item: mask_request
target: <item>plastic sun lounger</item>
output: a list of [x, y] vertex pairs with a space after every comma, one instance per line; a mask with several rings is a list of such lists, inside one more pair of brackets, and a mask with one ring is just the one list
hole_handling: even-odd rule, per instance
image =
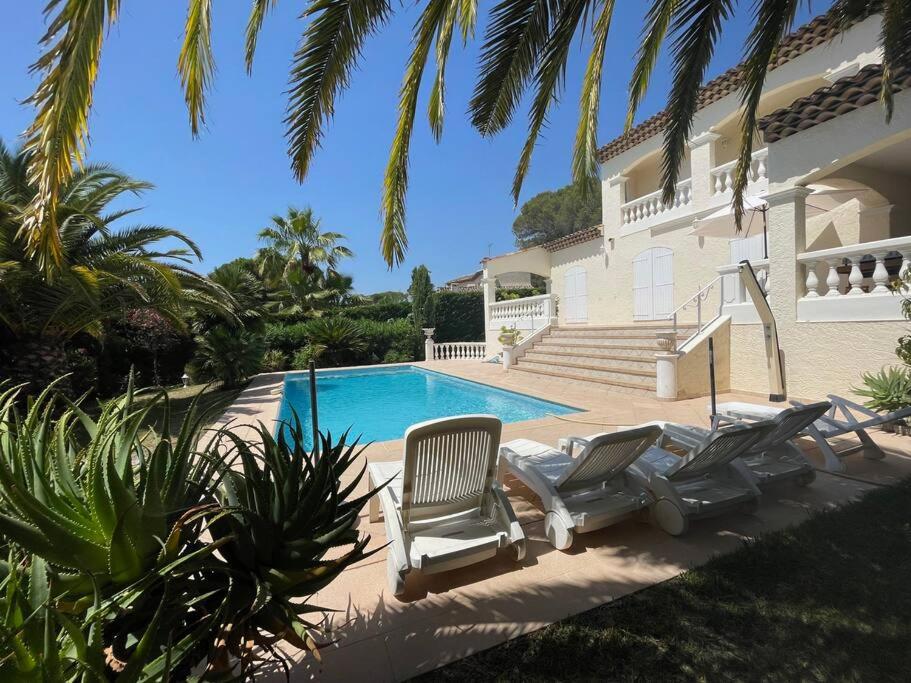
[[[823, 457], [826, 469], [835, 472], [843, 472], [846, 468], [841, 459], [858, 452], [862, 452], [866, 458], [876, 460], [884, 458], [885, 454], [867, 433], [866, 430], [903, 419], [911, 416], [911, 407], [906, 408], [886, 414], [879, 414], [863, 406], [836, 395], [828, 395], [831, 406], [827, 413], [805, 428], [803, 433], [813, 438]], [[785, 409], [772, 406], [742, 402], [719, 403], [716, 410], [719, 415], [729, 419], [748, 421], [772, 419]], [[858, 437], [861, 443], [836, 452], [828, 440], [853, 433]], [[791, 401], [793, 406], [802, 407], [802, 403]], [[858, 415], [866, 419], [861, 420]]]
[[[740, 458], [754, 476], [760, 488], [783, 481], [792, 480], [800, 486], [807, 486], [815, 480], [815, 469], [802, 450], [791, 441], [802, 433], [832, 407], [829, 402], [821, 402], [802, 406], [795, 406], [780, 411], [771, 420], [775, 426], [773, 430]], [[699, 427], [677, 425], [678, 440], [686, 441], [689, 437], [688, 445], [694, 446], [709, 434], [710, 430]], [[713, 428], [717, 428], [721, 425], [738, 422], [733, 418], [717, 415], [713, 421]]]
[[571, 442], [583, 448], [577, 457], [529, 439], [516, 439], [500, 446], [500, 477], [511, 474], [526, 485], [541, 499], [545, 512], [545, 533], [552, 546], [564, 551], [572, 545], [574, 533], [586, 533], [609, 526], [629, 517], [653, 502], [651, 495], [640, 483], [627, 474], [627, 468], [662, 435], [660, 427], [649, 426], [622, 432], [600, 435], [590, 440], [574, 437]]
[[467, 415], [426, 421], [412, 426], [405, 432], [404, 457], [400, 462], [372, 463], [367, 466], [371, 488], [390, 481], [370, 502], [370, 521], [379, 521], [381, 509], [389, 545], [387, 553], [387, 578], [390, 591], [398, 597], [404, 593], [406, 575], [413, 569], [429, 574], [444, 572], [479, 562], [495, 556], [499, 548], [509, 548], [517, 562], [525, 556], [525, 537], [512, 508], [496, 479], [498, 448], [502, 426], [499, 419], [491, 415]]
[[[655, 500], [650, 509], [653, 522], [670, 535], [680, 535], [686, 532], [691, 520], [714, 516], [738, 508], [750, 513], [756, 509], [760, 492], [754, 477], [739, 458], [774, 429], [774, 423], [758, 422], [747, 425], [730, 425], [708, 434], [694, 445], [688, 428], [670, 423], [657, 422], [664, 430], [659, 444], [650, 448], [630, 467], [630, 471], [641, 478], [652, 494]], [[672, 445], [688, 451], [682, 458], [663, 448]]]

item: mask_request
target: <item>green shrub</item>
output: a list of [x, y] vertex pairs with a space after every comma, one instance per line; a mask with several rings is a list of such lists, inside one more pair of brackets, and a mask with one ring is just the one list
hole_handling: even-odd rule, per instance
[[194, 380], [221, 380], [225, 387], [235, 387], [260, 371], [265, 348], [262, 335], [245, 330], [239, 330], [220, 325], [197, 337], [197, 350], [191, 365]]
[[360, 326], [356, 322], [340, 317], [316, 318], [307, 324], [309, 344], [314, 347], [322, 347], [323, 351], [319, 355], [320, 364], [330, 367], [336, 367], [353, 364], [362, 358], [367, 348]]
[[406, 301], [358, 305], [342, 307], [335, 310], [338, 315], [355, 320], [370, 320], [380, 322], [411, 318], [411, 304]]
[[546, 293], [546, 288], [528, 287], [514, 288], [498, 288], [496, 291], [496, 301], [512, 300], [541, 295]]
[[441, 291], [436, 293], [436, 321], [434, 338], [436, 342], [469, 341], [483, 341], [485, 337], [484, 322], [484, 308], [483, 291], [475, 291], [461, 292]]
[[326, 349], [321, 346], [308, 344], [296, 351], [293, 356], [291, 362], [291, 370], [308, 370], [310, 361], [312, 360], [319, 364], [319, 358]]
[[278, 372], [283, 371], [287, 368], [288, 362], [288, 358], [285, 353], [277, 349], [271, 349], [265, 352], [261, 365], [261, 372]]
[[911, 372], [904, 368], [889, 367], [883, 369], [876, 373], [865, 373], [861, 376], [865, 387], [853, 389], [855, 393], [869, 399], [864, 404], [873, 410], [883, 412], [892, 412], [911, 405]]
[[[363, 320], [358, 323], [366, 346], [366, 352], [362, 362], [370, 364], [385, 362], [405, 362], [414, 360], [420, 357], [423, 335], [415, 330], [412, 324], [407, 320], [398, 320], [387, 322], [378, 322]], [[390, 353], [396, 360], [385, 360]]]
[[289, 356], [308, 343], [309, 337], [307, 322], [298, 322], [296, 323], [275, 323], [267, 325], [265, 335], [265, 345], [268, 350], [276, 349]]

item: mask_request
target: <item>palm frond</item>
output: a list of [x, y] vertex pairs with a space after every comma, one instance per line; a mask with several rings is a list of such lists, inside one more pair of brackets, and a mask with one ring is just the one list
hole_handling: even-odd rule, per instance
[[212, 0], [189, 0], [183, 42], [178, 59], [178, 69], [190, 120], [191, 134], [197, 137], [201, 125], [205, 124], [205, 108], [207, 92], [211, 85], [215, 66], [211, 46], [211, 8]]
[[603, 65], [607, 41], [614, 8], [614, 0], [604, 0], [601, 12], [593, 27], [593, 44], [583, 81], [580, 103], [580, 117], [577, 130], [573, 158], [573, 181], [579, 183], [584, 194], [592, 184], [588, 181], [598, 177], [597, 136]]
[[45, 272], [52, 272], [62, 261], [61, 247], [55, 221], [60, 189], [72, 175], [73, 166], [81, 163], [88, 132], [88, 119], [105, 30], [117, 20], [120, 0], [50, 0], [44, 10], [49, 26], [40, 42], [44, 51], [30, 69], [41, 74], [41, 80], [27, 102], [35, 107], [35, 117], [27, 131], [25, 148], [30, 155], [28, 177], [36, 192], [22, 226], [31, 253]]
[[414, 28], [414, 48], [408, 63], [400, 92], [398, 121], [385, 172], [383, 198], [383, 228], [381, 238], [381, 253], [389, 267], [402, 262], [407, 246], [407, 236], [405, 232], [405, 198], [408, 181], [408, 158], [418, 95], [423, 74], [434, 38], [442, 26], [451, 3], [458, 0], [429, 0]]
[[883, 71], [880, 92], [880, 98], [886, 111], [886, 119], [887, 123], [891, 121], [894, 109], [893, 90], [894, 73], [896, 69], [903, 67], [911, 67], [911, 4], [906, 0], [884, 0], [881, 38], [883, 46]]
[[290, 155], [295, 176], [300, 182], [306, 177], [312, 157], [320, 143], [323, 127], [333, 117], [335, 99], [339, 92], [348, 86], [351, 73], [357, 62], [365, 39], [385, 22], [390, 12], [389, 0], [316, 0], [307, 8], [306, 15], [313, 18], [305, 31], [301, 45], [294, 55], [290, 77], [289, 101], [285, 121]]
[[462, 35], [463, 43], [467, 43], [470, 38], [474, 37], [477, 18], [478, 0], [462, 0], [459, 4], [458, 21]]
[[487, 29], [480, 59], [479, 77], [469, 107], [472, 123], [482, 135], [491, 136], [508, 126], [526, 88], [532, 78], [539, 59], [550, 34], [552, 19], [557, 13], [557, 0], [503, 0], [491, 10], [491, 20]]
[[265, 17], [269, 10], [274, 9], [277, 4], [278, 0], [253, 0], [251, 11], [246, 28], [245, 35], [245, 61], [246, 69], [248, 74], [252, 74], [253, 63], [258, 39]]
[[679, 4], [679, 0], [656, 0], [647, 13], [640, 47], [637, 53], [637, 60], [632, 73], [629, 88], [629, 99], [627, 117], [625, 123], [625, 130], [629, 131], [632, 127], [637, 110], [647, 90], [653, 70], [658, 58], [668, 30], [672, 16]]
[[454, 2], [449, 5], [439, 29], [436, 44], [436, 56], [437, 70], [432, 86], [428, 107], [428, 117], [432, 133], [436, 141], [441, 142], [445, 109], [445, 70], [450, 50], [453, 31], [457, 16], [461, 8], [461, 3]]
[[536, 142], [546, 121], [550, 106], [557, 100], [563, 85], [568, 51], [578, 26], [583, 20], [589, 0], [565, 0], [561, 6], [552, 31], [544, 50], [535, 78], [536, 91], [529, 115], [529, 132], [518, 163], [513, 182], [512, 193], [514, 201], [518, 203], [524, 179], [528, 171]]
[[671, 28], [674, 38], [672, 45], [673, 65], [672, 85], [666, 110], [668, 122], [665, 134], [662, 164], [662, 179], [663, 201], [668, 204], [672, 201], [681, 164], [685, 154], [686, 144], [691, 131], [692, 121], [698, 106], [699, 90], [712, 57], [723, 22], [729, 17], [732, 10], [732, 0], [681, 0], [675, 11]]
[[742, 69], [742, 91], [741, 136], [738, 153], [738, 159], [733, 187], [733, 207], [735, 223], [739, 229], [744, 212], [744, 197], [751, 171], [753, 141], [757, 128], [757, 112], [769, 65], [781, 41], [791, 29], [800, 0], [764, 0], [757, 6], [753, 30], [747, 40], [746, 55]]

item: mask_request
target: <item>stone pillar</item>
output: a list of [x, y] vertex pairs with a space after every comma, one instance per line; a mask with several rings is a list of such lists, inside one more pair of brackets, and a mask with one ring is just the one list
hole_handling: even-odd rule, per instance
[[696, 136], [689, 141], [691, 170], [692, 204], [694, 211], [699, 211], [709, 205], [713, 191], [711, 173], [711, 169], [715, 167], [715, 143], [721, 136], [715, 132], [708, 131]]
[[676, 333], [657, 333], [658, 344], [660, 351], [655, 355], [656, 363], [656, 397], [660, 400], [677, 400], [677, 363], [679, 356], [676, 347]]
[[488, 270], [485, 264], [481, 285], [483, 290], [484, 310], [485, 332], [490, 331], [490, 305], [496, 302], [496, 278], [488, 275]]
[[429, 361], [433, 360], [434, 341], [432, 337], [436, 328], [421, 328], [425, 335], [425, 361]]
[[603, 239], [607, 240], [609, 236], [614, 236], [622, 226], [621, 215], [621, 206], [627, 201], [626, 192], [627, 177], [622, 175], [615, 175], [604, 182], [602, 186], [602, 211]]
[[796, 256], [806, 250], [806, 197], [811, 191], [804, 187], [796, 186], [772, 192], [767, 197], [769, 208], [767, 215], [767, 233], [769, 264], [769, 278], [774, 280], [774, 294], [769, 297], [769, 304], [775, 316], [779, 331], [797, 319], [796, 301], [804, 295], [806, 288], [806, 278]]
[[502, 365], [504, 371], [508, 371], [511, 365], [513, 365], [515, 361], [514, 352], [515, 347], [511, 345], [506, 345], [504, 344], [502, 348]]

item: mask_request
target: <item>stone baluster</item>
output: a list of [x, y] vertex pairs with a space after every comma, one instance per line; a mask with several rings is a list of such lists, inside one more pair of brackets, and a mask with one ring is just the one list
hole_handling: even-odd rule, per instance
[[806, 264], [807, 273], [806, 278], [806, 298], [816, 298], [819, 296], [818, 289], [819, 282], [816, 271], [816, 262], [811, 262]]
[[889, 289], [888, 285], [889, 281], [889, 275], [884, 263], [885, 253], [882, 252], [874, 254], [875, 262], [875, 268], [872, 277], [874, 283], [874, 287], [871, 293], [888, 293]]
[[911, 269], [911, 259], [906, 252], [902, 256], [902, 263], [898, 275], [898, 277], [901, 281], [899, 288], [902, 293], [906, 293], [909, 291], [908, 276]]
[[848, 278], [848, 282], [850, 285], [850, 289], [846, 294], [850, 296], [858, 296], [864, 294], [862, 287], [863, 281], [864, 280], [860, 266], [860, 257], [851, 257], [851, 270]]
[[842, 295], [839, 289], [841, 282], [840, 276], [837, 270], [838, 264], [837, 260], [827, 260], [828, 274], [826, 280], [828, 291], [825, 296], [828, 297], [837, 297]]

